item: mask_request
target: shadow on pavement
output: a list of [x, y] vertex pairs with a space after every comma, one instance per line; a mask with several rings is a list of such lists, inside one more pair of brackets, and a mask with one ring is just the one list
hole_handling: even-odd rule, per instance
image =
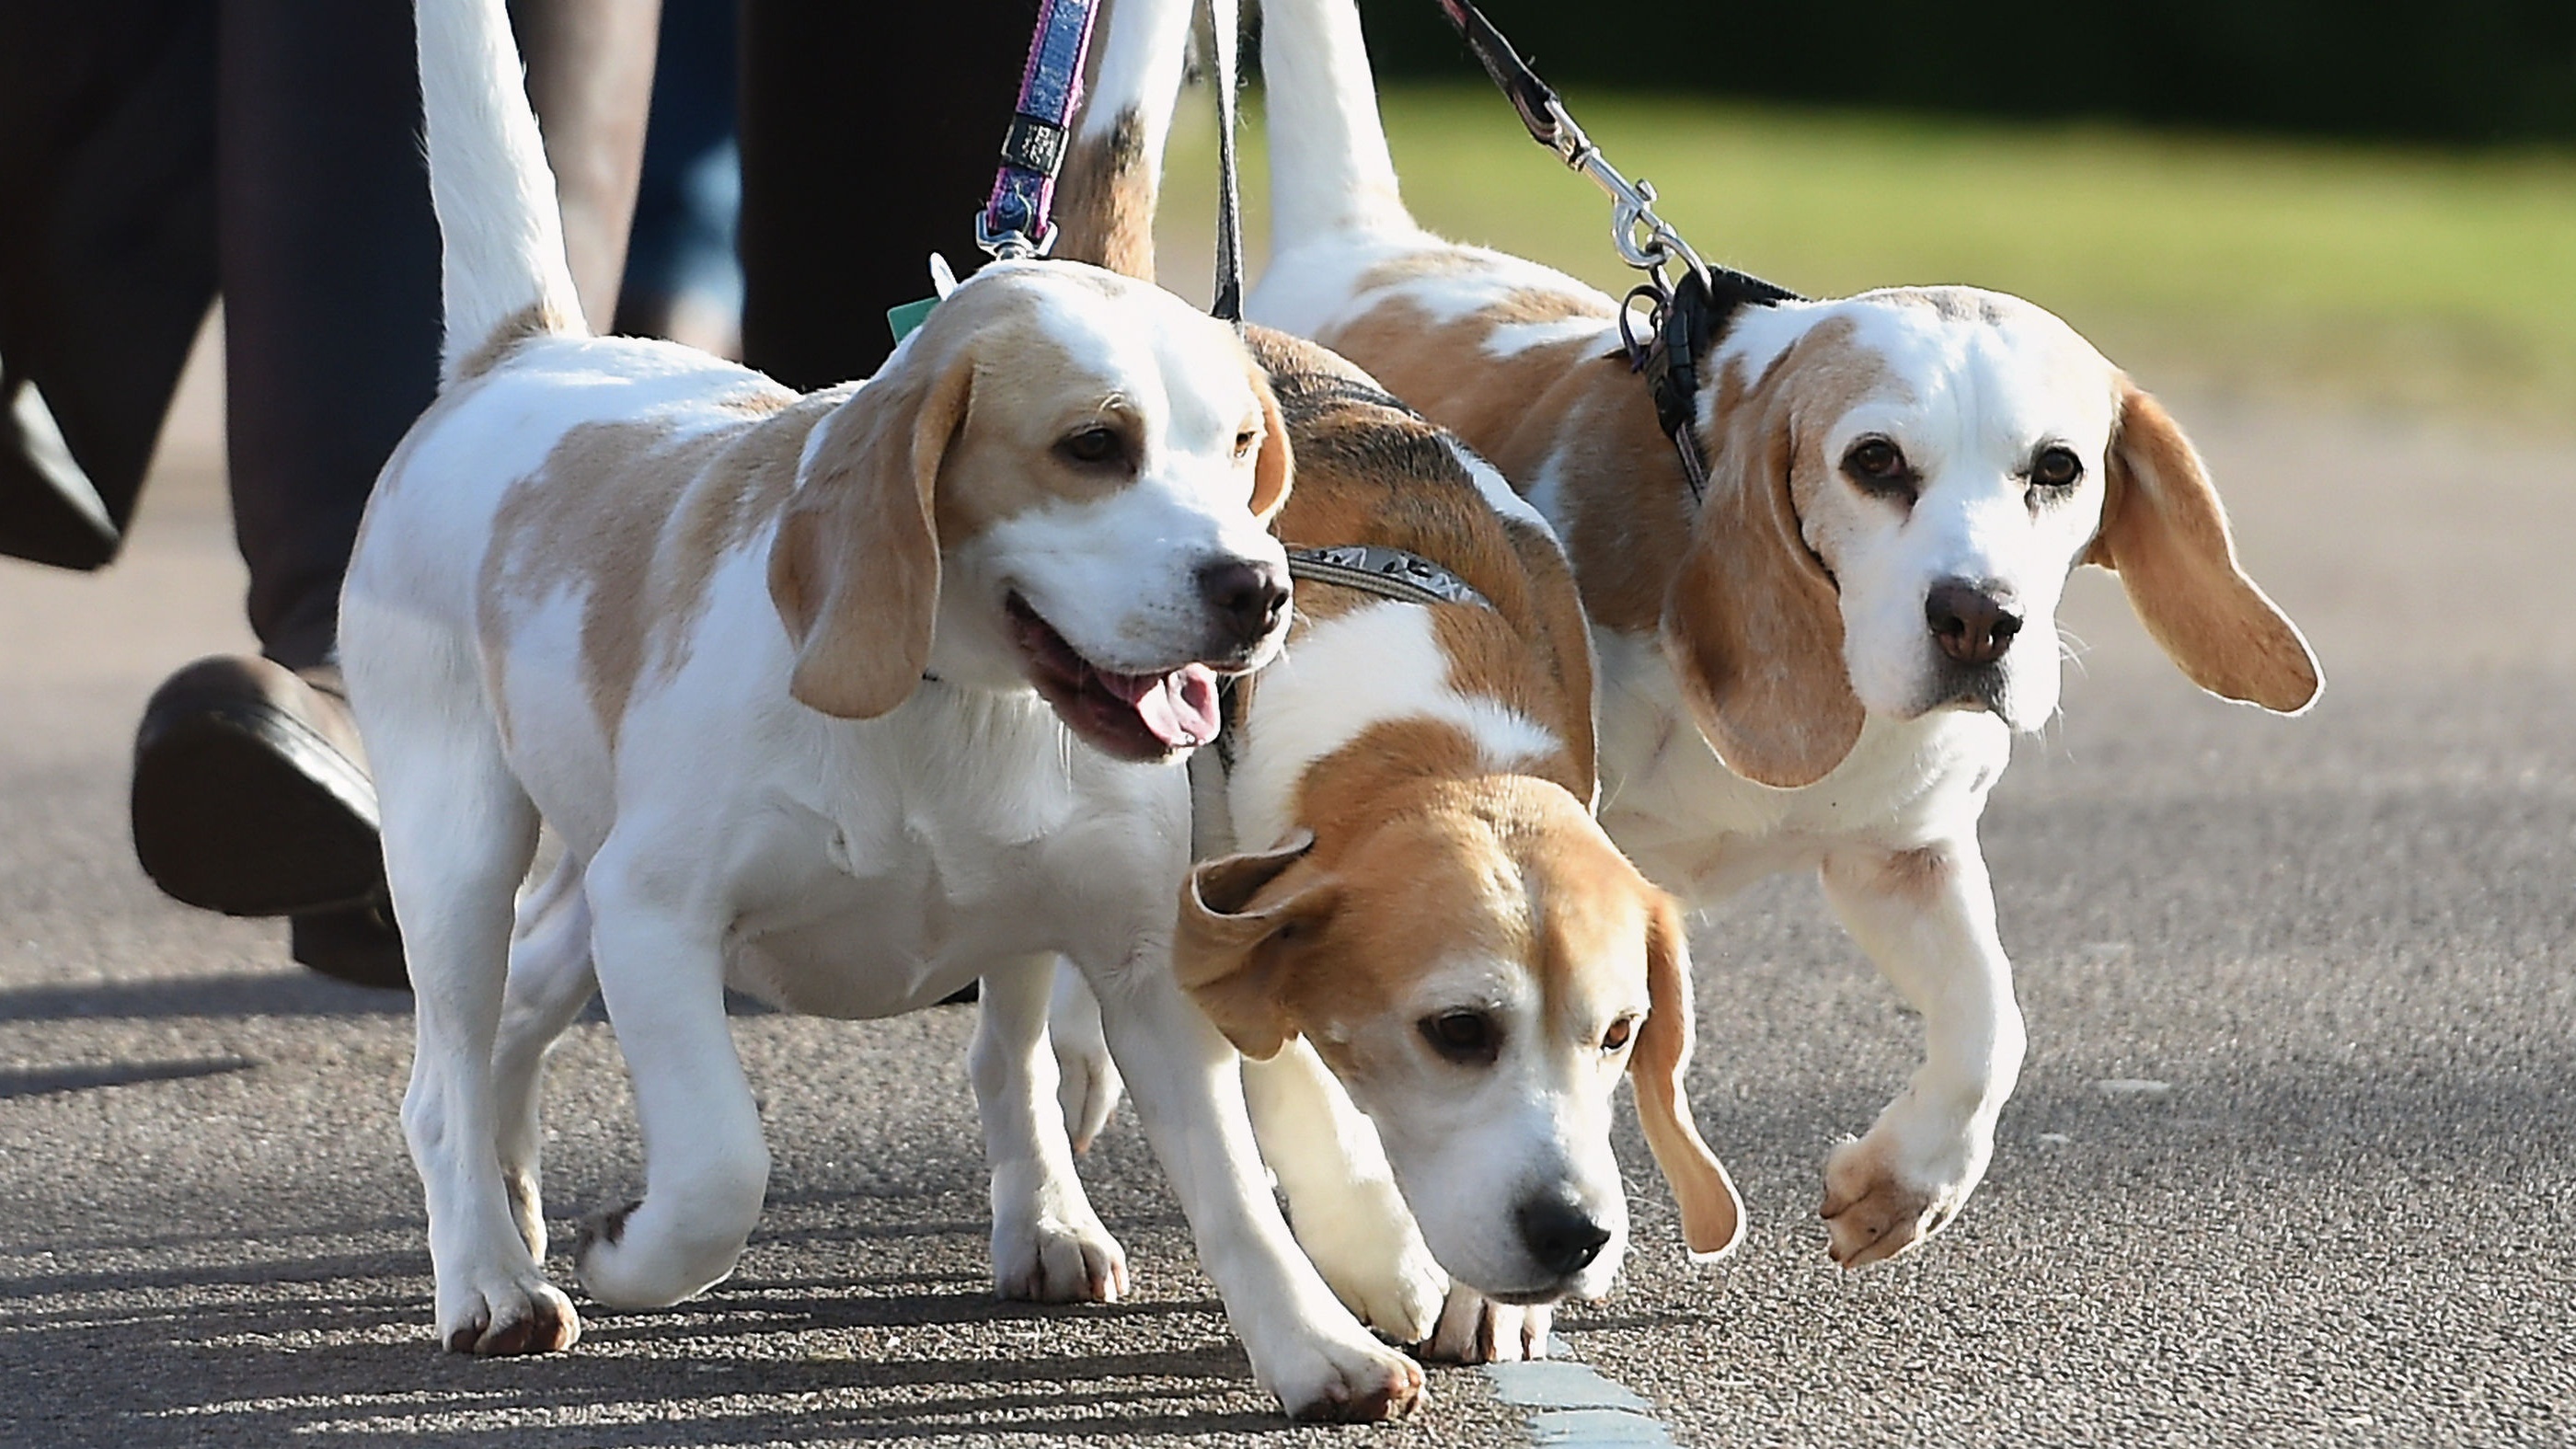
[[90, 1019], [149, 1019], [272, 1017], [340, 1017], [409, 1014], [411, 1000], [406, 992], [352, 986], [301, 970], [290, 973], [252, 973], [26, 987], [0, 991], [0, 1021], [60, 1021]]
[[182, 1080], [248, 1070], [257, 1064], [245, 1058], [218, 1058], [0, 1070], [0, 1100], [109, 1087]]
[[[907, 1291], [964, 1275], [908, 1274], [844, 1281], [828, 1294], [800, 1294], [767, 1284], [729, 1285], [672, 1311], [619, 1313], [588, 1305], [584, 1342], [568, 1355], [481, 1361], [438, 1352], [427, 1332], [428, 1281], [418, 1251], [22, 1278], [0, 1283], [0, 1295], [15, 1304], [45, 1296], [64, 1306], [36, 1312], [0, 1308], [0, 1333], [19, 1362], [54, 1364], [54, 1390], [0, 1403], [0, 1441], [67, 1446], [271, 1444], [319, 1434], [379, 1445], [503, 1440], [512, 1445], [731, 1445], [820, 1438], [912, 1439], [968, 1434], [1050, 1441], [1100, 1434], [1171, 1440], [1286, 1430], [1257, 1392], [1215, 1301], [1054, 1308], [996, 1302], [983, 1290]], [[1164, 1317], [1182, 1341], [1146, 1352], [1095, 1347], [1116, 1318]], [[950, 1328], [999, 1321], [1030, 1325], [978, 1350]]]

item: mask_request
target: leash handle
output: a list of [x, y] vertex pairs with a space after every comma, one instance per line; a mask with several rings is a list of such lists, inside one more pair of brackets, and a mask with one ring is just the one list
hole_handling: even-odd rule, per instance
[[1055, 180], [1065, 153], [1069, 126], [1080, 97], [1085, 62], [1098, 6], [1094, 0], [1042, 0], [1014, 114], [1001, 149], [1001, 162], [988, 203], [976, 218], [977, 245], [996, 260], [1044, 256], [1057, 236], [1049, 216]]
[[1237, 87], [1240, 16], [1237, 0], [1208, 0], [1212, 51], [1211, 66], [1217, 113], [1220, 182], [1214, 291], [1210, 311], [1212, 316], [1241, 328], [1243, 322], [1244, 278], [1237, 150]]

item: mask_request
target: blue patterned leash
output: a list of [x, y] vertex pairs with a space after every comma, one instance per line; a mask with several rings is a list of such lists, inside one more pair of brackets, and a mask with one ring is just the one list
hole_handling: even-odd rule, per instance
[[[989, 199], [974, 219], [977, 244], [994, 261], [1045, 257], [1058, 235], [1049, 215], [1056, 181], [1066, 150], [1070, 124], [1080, 98], [1084, 68], [1098, 7], [1094, 0], [1042, 0], [1014, 113], [1001, 148], [999, 167]], [[943, 258], [933, 254], [930, 266], [938, 295], [889, 309], [887, 321], [898, 342], [920, 324], [957, 283]]]
[[1069, 126], [1080, 97], [1083, 71], [1097, 9], [1092, 0], [1042, 0], [1014, 116], [1001, 151], [1001, 163], [990, 199], [976, 219], [977, 244], [997, 261], [1046, 255], [1057, 234], [1048, 215], [1056, 177], [1065, 153]]

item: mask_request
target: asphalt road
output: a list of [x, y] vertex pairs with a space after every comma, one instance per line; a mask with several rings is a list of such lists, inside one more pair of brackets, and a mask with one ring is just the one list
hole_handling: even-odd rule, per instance
[[[1830, 1267], [1814, 1212], [1829, 1142], [1863, 1126], [1913, 1063], [1913, 1027], [1799, 881], [1758, 890], [1701, 930], [1703, 1049], [1692, 1095], [1749, 1198], [1751, 1238], [1726, 1268], [1691, 1270], [1632, 1128], [1640, 1244], [1613, 1298], [1566, 1316], [1560, 1342], [1644, 1399], [1683, 1444], [2540, 1443], [2576, 1441], [2576, 983], [2576, 737], [2576, 447], [2451, 426], [2282, 410], [2178, 399], [2239, 517], [2246, 557], [2319, 646], [2331, 685], [2311, 718], [2278, 722], [2197, 697], [2154, 653], [2104, 578], [2082, 581], [2063, 621], [2089, 644], [2058, 725], [2024, 747], [1988, 818], [1987, 842], [2033, 1044], [1991, 1176], [1958, 1224], [1909, 1260], [1852, 1276]], [[1480, 1372], [1435, 1371], [1432, 1404], [1400, 1427], [1289, 1429], [1253, 1390], [1132, 1119], [1083, 1168], [1137, 1270], [1133, 1304], [1043, 1311], [989, 1301], [980, 1156], [963, 1068], [966, 1010], [861, 1026], [752, 1015], [737, 1024], [777, 1156], [769, 1211], [734, 1280], [679, 1312], [591, 1314], [579, 1349], [545, 1361], [465, 1362], [433, 1347], [420, 1204], [395, 1117], [410, 1052], [405, 999], [313, 979], [285, 962], [280, 928], [193, 913], [158, 898], [130, 860], [122, 804], [132, 722], [157, 679], [196, 654], [247, 643], [202, 392], [174, 436], [129, 559], [96, 579], [0, 564], [0, 1444], [117, 1446], [330, 1442], [534, 1446], [930, 1441], [1484, 1445], [1528, 1442], [1531, 1426]], [[549, 1202], [567, 1215], [622, 1198], [640, 1178], [626, 1086], [605, 1024], [572, 1034], [550, 1093]]]

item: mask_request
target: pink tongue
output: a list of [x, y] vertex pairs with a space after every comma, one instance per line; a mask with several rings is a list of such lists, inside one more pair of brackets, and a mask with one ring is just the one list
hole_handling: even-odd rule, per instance
[[1206, 666], [1193, 663], [1167, 676], [1132, 676], [1103, 673], [1099, 678], [1110, 692], [1134, 706], [1141, 721], [1156, 738], [1172, 748], [1196, 747], [1214, 738], [1219, 729], [1216, 676]]

